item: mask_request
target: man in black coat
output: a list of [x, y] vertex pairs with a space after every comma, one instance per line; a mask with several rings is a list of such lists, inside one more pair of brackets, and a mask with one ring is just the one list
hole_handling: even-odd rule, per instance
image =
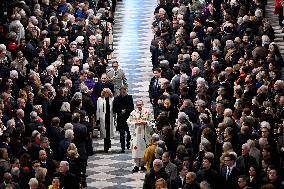
[[86, 111], [87, 115], [89, 118], [90, 119], [91, 119], [95, 112], [95, 106], [91, 97], [89, 93], [88, 87], [87, 86], [83, 86], [81, 89], [82, 95], [82, 109]]
[[212, 189], [221, 189], [222, 187], [222, 181], [221, 177], [219, 173], [213, 169], [212, 168], [213, 157], [208, 157], [210, 156], [206, 155], [205, 156], [203, 159], [202, 165], [202, 169], [198, 171], [196, 180], [200, 183], [200, 182], [205, 181], [206, 181], [211, 185]]
[[80, 123], [80, 114], [78, 113], [74, 113], [72, 116], [72, 120], [74, 135], [74, 140], [73, 140], [78, 150], [78, 152], [82, 161], [82, 181], [85, 186], [86, 182], [86, 180], [85, 182], [86, 176], [85, 177], [87, 161], [86, 143], [88, 138], [87, 135], [87, 127], [84, 125]]
[[80, 182], [77, 177], [73, 174], [69, 172], [69, 163], [66, 161], [61, 161], [59, 167], [59, 172], [56, 172], [54, 175], [54, 177], [59, 177], [60, 179], [60, 188], [68, 189], [72, 189], [79, 188], [79, 184]]
[[196, 181], [196, 177], [197, 177], [195, 173], [193, 172], [188, 172], [186, 175], [186, 183], [183, 188], [186, 189], [200, 189], [200, 184]]
[[242, 145], [242, 155], [237, 158], [236, 163], [236, 167], [240, 169], [242, 175], [243, 174], [245, 175], [248, 174], [249, 169], [250, 165], [253, 165], [257, 167], [257, 163], [255, 158], [253, 156], [249, 155], [250, 147], [247, 143], [246, 143]]
[[99, 82], [97, 83], [93, 89], [93, 92], [96, 96], [98, 99], [101, 95], [101, 93], [104, 88], [109, 88], [112, 92], [113, 94], [114, 92], [114, 85], [110, 82], [108, 81], [106, 73], [103, 73], [101, 76], [101, 78]]
[[117, 112], [117, 129], [120, 133], [120, 140], [122, 152], [123, 154], [125, 151], [125, 131], [127, 134], [127, 139], [126, 137], [127, 145], [127, 149], [131, 148], [130, 147], [130, 140], [131, 138], [129, 128], [126, 122], [130, 114], [134, 109], [133, 99], [132, 96], [127, 94], [127, 88], [123, 86], [120, 89], [120, 95], [114, 98], [113, 106], [113, 110], [116, 114]]
[[51, 126], [47, 128], [46, 136], [48, 137], [50, 144], [50, 146], [53, 151], [53, 158], [57, 160], [59, 160], [59, 155], [58, 146], [60, 141], [62, 137], [61, 135], [62, 129], [59, 127], [60, 123], [60, 119], [57, 117], [53, 117], [51, 121]]
[[238, 178], [240, 175], [240, 171], [235, 165], [236, 159], [235, 155], [231, 154], [227, 154], [226, 156], [225, 154], [224, 161], [226, 166], [224, 166], [221, 170], [221, 174], [226, 181], [226, 187], [229, 188], [235, 188], [239, 185], [237, 185]]
[[176, 189], [183, 188], [185, 186], [186, 182], [186, 176], [188, 172], [188, 170], [186, 166], [180, 165], [178, 168], [179, 175], [173, 180], [171, 181], [171, 185], [172, 189]]
[[168, 184], [169, 182], [169, 176], [166, 172], [162, 165], [162, 161], [159, 159], [155, 159], [153, 163], [153, 167], [150, 171], [150, 172], [145, 175], [144, 183], [143, 185], [143, 189], [155, 189], [155, 185], [156, 181], [160, 178], [162, 178], [167, 181]]
[[158, 101], [159, 98], [162, 94], [161, 88], [160, 87], [159, 80], [161, 77], [161, 72], [162, 72], [161, 68], [156, 68], [153, 70], [154, 76], [155, 77], [151, 78], [151, 79], [149, 87], [149, 96], [151, 104], [153, 105], [155, 119], [157, 117]]

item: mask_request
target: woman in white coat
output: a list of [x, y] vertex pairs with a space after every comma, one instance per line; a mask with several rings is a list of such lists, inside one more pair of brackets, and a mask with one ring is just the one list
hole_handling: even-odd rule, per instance
[[97, 108], [96, 115], [97, 123], [99, 124], [100, 128], [100, 137], [103, 138], [104, 138], [104, 151], [107, 153], [109, 149], [110, 147], [111, 149], [111, 139], [114, 135], [114, 122], [113, 103], [113, 95], [110, 89], [108, 88], [104, 88], [101, 93], [101, 97], [98, 98], [97, 103]]

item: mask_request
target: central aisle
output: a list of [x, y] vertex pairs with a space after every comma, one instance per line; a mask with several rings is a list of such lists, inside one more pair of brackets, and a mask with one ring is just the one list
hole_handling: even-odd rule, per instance
[[[149, 102], [148, 91], [149, 82], [152, 74], [151, 54], [149, 48], [153, 35], [151, 30], [151, 26], [153, 19], [153, 13], [156, 6], [156, 0], [123, 0], [122, 2], [118, 2], [115, 17], [115, 24], [113, 29], [114, 33], [114, 47], [113, 60], [117, 60], [122, 68], [126, 73], [129, 86], [129, 94], [133, 95], [134, 99], [143, 99], [147, 108], [151, 107]], [[131, 153], [128, 149], [125, 154], [119, 154], [120, 148], [119, 137], [117, 133], [115, 139], [112, 140], [112, 147], [109, 153], [107, 154], [103, 152], [103, 140], [95, 139], [93, 143], [95, 154], [89, 158], [87, 170], [88, 179], [87, 177], [88, 188], [93, 189], [109, 188], [110, 189], [121, 189], [142, 188], [145, 173], [141, 172], [135, 173], [130, 172], [133, 168], [134, 164], [131, 158]]]

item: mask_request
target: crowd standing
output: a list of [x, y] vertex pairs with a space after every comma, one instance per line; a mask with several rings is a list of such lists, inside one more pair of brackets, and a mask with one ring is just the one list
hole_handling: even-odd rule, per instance
[[[7, 21], [0, 38], [0, 113], [1, 117], [0, 132], [0, 188], [58, 188], [71, 189], [86, 187], [86, 169], [88, 156], [93, 155], [92, 136], [93, 125], [100, 126], [101, 137], [104, 138], [104, 152], [108, 152], [115, 129], [120, 132], [121, 152], [125, 153], [125, 147], [132, 149], [132, 157], [136, 164], [132, 172], [147, 170], [143, 188], [186, 188], [219, 189], [226, 188], [283, 189], [284, 126], [283, 122], [284, 114], [284, 82], [280, 80], [283, 61], [278, 47], [274, 40], [274, 31], [264, 14], [266, 2], [259, 0], [222, 1], [198, 0], [160, 1], [154, 12], [154, 21], [152, 25], [154, 34], [150, 49], [152, 54], [153, 76], [150, 82], [149, 96], [154, 112], [145, 109], [141, 100], [137, 101], [134, 109], [132, 96], [127, 94], [127, 83], [124, 72], [119, 67], [118, 62], [112, 62], [112, 68], [107, 72], [108, 61], [111, 57], [112, 27], [116, 1], [99, 0], [99, 1], [46, 0], [34, 1], [11, 1], [7, 13]], [[278, 12], [282, 6], [277, 0], [276, 6]], [[155, 124], [150, 124], [154, 117]]]
[[[0, 188], [7, 189], [25, 188], [40, 189], [73, 189], [86, 188], [86, 169], [88, 156], [93, 155], [92, 136], [93, 127], [96, 126], [96, 121], [101, 122], [99, 110], [102, 100], [116, 94], [121, 84], [118, 80], [126, 82], [124, 72], [118, 67], [118, 63], [113, 62], [112, 67], [107, 73], [108, 62], [111, 58], [112, 48], [112, 27], [114, 22], [115, 0], [29, 0], [21, 1], [15, 0], [5, 1], [4, 15], [1, 19], [0, 48]], [[105, 148], [106, 152], [111, 144], [106, 144]], [[109, 121], [105, 124], [109, 126]], [[111, 137], [108, 132], [107, 136]]]
[[[227, 1], [213, 0], [182, 0], [176, 1], [160, 0], [154, 12], [154, 21], [152, 25], [154, 36], [150, 47], [154, 77], [150, 80], [149, 97], [153, 106], [155, 122], [155, 131], [144, 153], [144, 161], [147, 171], [143, 185], [144, 189], [156, 188], [213, 189], [263, 189], [267, 188], [274, 189], [284, 188], [284, 174], [283, 169], [284, 145], [283, 140], [284, 130], [284, 81], [280, 79], [283, 66], [283, 59], [280, 53], [278, 45], [274, 42], [275, 36], [274, 31], [265, 15], [265, 7], [267, 3], [265, 0], [231, 0]], [[276, 11], [280, 14], [279, 23], [282, 28], [283, 10], [282, 1], [276, 1]]]

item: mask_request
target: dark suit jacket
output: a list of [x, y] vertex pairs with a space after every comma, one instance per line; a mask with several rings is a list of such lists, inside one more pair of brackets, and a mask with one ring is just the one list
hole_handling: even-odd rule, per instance
[[[18, 183], [12, 182], [11, 184], [13, 188], [14, 189], [20, 189], [20, 187]], [[0, 189], [5, 189], [5, 185], [3, 182], [0, 186]]]
[[152, 77], [154, 78], [151, 78], [149, 88], [149, 98], [152, 99], [153, 99], [155, 105], [158, 101], [158, 98], [162, 95], [162, 91], [161, 91], [159, 83], [156, 87], [155, 84], [156, 86], [156, 77]]
[[[126, 122], [130, 114], [134, 109], [133, 99], [131, 95], [127, 95], [123, 97], [124, 96], [118, 95], [120, 96], [115, 97], [113, 103], [113, 110], [116, 114], [117, 113], [117, 130], [124, 129], [127, 127], [127, 123]], [[125, 110], [125, 113], [122, 113], [122, 110]]]
[[226, 182], [226, 187], [229, 188], [235, 188], [239, 185], [237, 183], [238, 178], [240, 175], [240, 169], [236, 168], [238, 167], [233, 167], [229, 176], [227, 180], [226, 181], [227, 168], [225, 165], [221, 170], [221, 174], [223, 178]]
[[183, 184], [180, 176], [177, 176], [175, 180], [172, 181], [171, 186], [172, 189], [176, 189], [183, 188], [185, 186], [186, 182], [186, 178], [184, 178]]
[[82, 94], [82, 109], [85, 110], [89, 118], [91, 118], [91, 117], [95, 112], [95, 106], [92, 99], [90, 95], [83, 93]]
[[112, 92], [113, 94], [114, 92], [114, 85], [110, 82], [108, 82], [102, 83], [100, 80], [95, 86], [93, 89], [93, 93], [95, 94], [97, 98], [101, 97], [101, 93], [104, 88], [109, 88]]
[[248, 161], [246, 163], [245, 160], [244, 156], [239, 156], [236, 161], [236, 167], [240, 169], [242, 175], [243, 174], [247, 174], [249, 169], [249, 166], [252, 165], [257, 166], [257, 163], [255, 158], [249, 155], [248, 157]]
[[83, 159], [87, 159], [86, 147], [87, 135], [87, 130], [86, 126], [80, 123], [71, 123], [73, 124], [74, 138], [74, 142], [78, 150], [78, 152], [81, 158]]
[[79, 189], [79, 179], [73, 174], [68, 171], [65, 175], [61, 174], [63, 173], [57, 172], [53, 175], [56, 177], [59, 177], [60, 179], [60, 188], [69, 189]]

